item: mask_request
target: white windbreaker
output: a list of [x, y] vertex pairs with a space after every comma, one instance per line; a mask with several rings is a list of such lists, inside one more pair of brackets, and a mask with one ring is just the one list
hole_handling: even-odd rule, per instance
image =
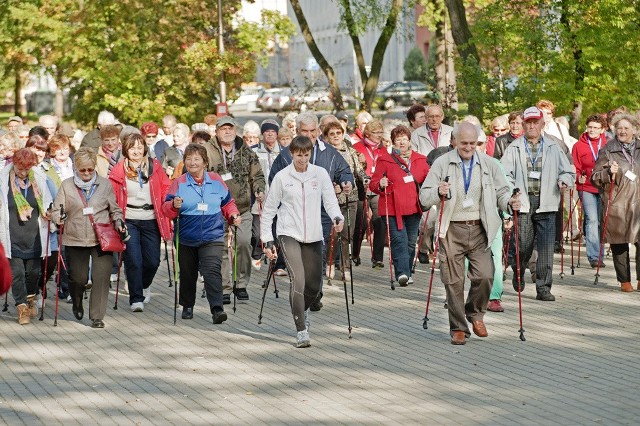
[[302, 243], [310, 243], [324, 240], [321, 221], [321, 209], [323, 205], [327, 213], [332, 219], [339, 218], [342, 222], [344, 218], [341, 213], [331, 180], [327, 172], [324, 168], [309, 163], [306, 173], [296, 173], [293, 163], [275, 175], [268, 192], [263, 208], [260, 226], [261, 240], [265, 243], [273, 241], [272, 224], [274, 217], [278, 215], [276, 231], [278, 236], [285, 235], [291, 237]]

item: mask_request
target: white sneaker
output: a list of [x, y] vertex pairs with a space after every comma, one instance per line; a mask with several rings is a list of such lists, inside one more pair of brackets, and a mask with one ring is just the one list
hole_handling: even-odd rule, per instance
[[398, 282], [400, 286], [404, 287], [408, 285], [408, 281], [409, 279], [407, 275], [403, 274], [398, 277]]
[[350, 273], [347, 269], [344, 273], [345, 277], [345, 281], [349, 282], [351, 278]]
[[252, 267], [257, 271], [259, 271], [261, 268], [262, 263], [262, 259], [252, 259], [251, 264], [252, 262]]
[[116, 282], [117, 280], [117, 274], [111, 274], [110, 277], [110, 281], [112, 282]]
[[311, 345], [310, 341], [310, 337], [307, 329], [300, 331], [297, 334], [297, 342], [296, 347], [299, 348], [303, 348], [308, 347]]
[[413, 277], [410, 277], [407, 282], [407, 285], [415, 284], [414, 283]]
[[278, 276], [287, 276], [288, 274], [288, 272], [286, 270], [282, 269], [278, 269], [275, 271], [275, 275]]
[[71, 304], [73, 301], [71, 296], [69, 294], [66, 299], [66, 302], [69, 304]]
[[143, 290], [143, 294], [145, 298], [144, 301], [144, 303], [149, 303], [151, 299], [151, 291], [149, 286], [148, 288], [144, 289]]
[[310, 317], [309, 319], [310, 312], [309, 314], [310, 310], [308, 309], [304, 311], [304, 320], [307, 331], [310, 329]]
[[142, 302], [136, 302], [132, 304], [131, 305], [131, 311], [134, 312], [143, 312], [144, 308], [144, 303]]
[[43, 300], [41, 295], [37, 295], [36, 298], [36, 306], [39, 310], [42, 309], [42, 304]]

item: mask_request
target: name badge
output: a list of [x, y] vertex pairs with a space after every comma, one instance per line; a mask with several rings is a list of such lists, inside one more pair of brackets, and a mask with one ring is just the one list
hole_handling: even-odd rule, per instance
[[375, 173], [375, 166], [372, 166], [371, 169], [371, 174]]
[[529, 178], [539, 180], [541, 177], [541, 172], [539, 171], [531, 171], [529, 174]]
[[468, 208], [473, 206], [474, 204], [473, 200], [471, 199], [465, 199], [462, 204], [463, 208]]
[[83, 215], [93, 215], [94, 213], [94, 209], [91, 207], [86, 207], [81, 211], [83, 211]]
[[226, 173], [221, 176], [224, 181], [227, 181], [233, 179], [232, 173]]
[[630, 181], [635, 181], [637, 175], [630, 170], [626, 172], [625, 175]]
[[206, 212], [208, 209], [208, 204], [206, 203], [202, 203], [202, 202], [197, 204], [197, 211], [202, 211]]
[[403, 177], [404, 182], [407, 183], [414, 182], [414, 179], [412, 175], [408, 175]]
[[166, 172], [169, 177], [171, 177], [172, 176], [174, 171], [174, 167], [170, 166], [169, 165], [166, 169]]

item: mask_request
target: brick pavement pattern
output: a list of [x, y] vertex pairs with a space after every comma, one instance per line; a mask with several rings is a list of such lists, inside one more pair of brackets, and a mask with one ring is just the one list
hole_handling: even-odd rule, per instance
[[553, 292], [557, 302], [537, 302], [528, 270], [523, 306], [526, 342], [519, 341], [517, 295], [506, 285], [503, 299], [504, 313], [488, 313], [485, 318], [490, 337], [483, 339], [472, 336], [464, 347], [450, 345], [443, 287], [436, 274], [428, 331], [422, 328], [429, 273], [427, 265], [418, 265], [414, 285], [390, 290], [386, 271], [374, 271], [368, 261], [354, 268], [355, 304], [350, 306], [354, 338], [348, 339], [343, 283], [336, 280], [325, 286], [324, 309], [311, 313], [311, 348], [295, 349], [295, 329], [288, 304], [288, 280], [278, 277], [279, 298], [275, 298], [271, 288], [267, 295], [262, 326], [257, 324], [266, 266], [252, 277], [249, 303], [239, 304], [235, 315], [227, 304], [228, 322], [213, 326], [205, 299], [197, 298], [194, 320], [180, 320], [173, 326], [173, 288], [169, 288], [164, 260], [152, 287], [152, 300], [143, 313], [131, 313], [126, 295], [120, 295], [118, 311], [112, 310], [115, 290], [111, 290], [105, 330], [90, 329], [88, 317], [79, 323], [72, 317], [71, 306], [61, 302], [58, 326], [53, 328], [53, 303], [49, 298], [44, 319], [23, 327], [17, 324], [15, 306], [0, 315], [0, 423], [9, 425], [100, 424], [420, 424], [549, 424], [572, 425], [640, 423], [640, 407], [638, 403], [640, 339], [637, 326], [640, 322], [640, 292], [621, 294], [609, 259], [597, 286], [593, 286], [593, 272], [584, 256], [574, 276], [565, 265], [565, 279], [559, 279], [559, 255], [555, 256]]

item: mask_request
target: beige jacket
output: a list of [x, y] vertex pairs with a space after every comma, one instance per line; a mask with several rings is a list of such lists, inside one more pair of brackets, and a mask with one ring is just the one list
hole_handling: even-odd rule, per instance
[[[99, 243], [88, 216], [83, 214], [84, 204], [72, 177], [63, 181], [55, 200], [52, 217], [54, 224], [59, 222], [61, 204], [68, 218], [64, 221], [63, 238], [63, 245], [83, 247], [92, 247], [98, 245]], [[95, 191], [88, 202], [88, 206], [93, 208], [93, 215], [95, 223], [105, 223], [112, 222], [118, 219], [123, 220], [122, 210], [117, 204], [113, 188], [108, 179], [98, 176], [95, 183]]]

